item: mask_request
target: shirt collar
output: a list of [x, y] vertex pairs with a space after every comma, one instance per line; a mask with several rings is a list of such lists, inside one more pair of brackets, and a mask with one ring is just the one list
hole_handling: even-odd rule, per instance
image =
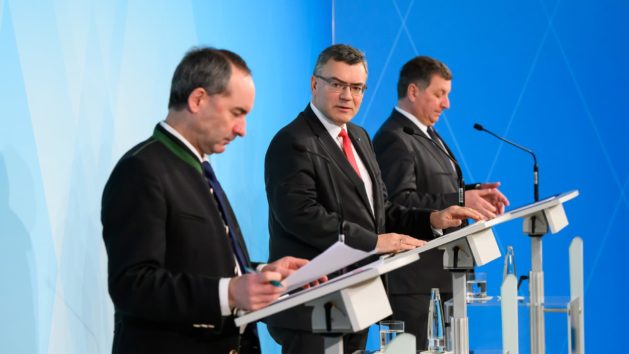
[[400, 113], [407, 118], [417, 126], [423, 133], [427, 135], [427, 131], [428, 127], [419, 121], [419, 119], [417, 118], [412, 114], [406, 111], [398, 106], [394, 108]]
[[335, 124], [330, 120], [321, 112], [320, 112], [311, 101], [310, 106], [316, 116], [320, 121], [328, 132], [332, 137], [334, 139], [338, 139], [338, 136], [341, 131], [344, 127], [346, 130], [346, 125], [339, 126]]
[[171, 134], [176, 138], [182, 142], [194, 155], [194, 156], [198, 158], [201, 163], [205, 161], [207, 161], [206, 156], [201, 156], [191, 143], [176, 130], [165, 121], [161, 121], [160, 124], [165, 130]]

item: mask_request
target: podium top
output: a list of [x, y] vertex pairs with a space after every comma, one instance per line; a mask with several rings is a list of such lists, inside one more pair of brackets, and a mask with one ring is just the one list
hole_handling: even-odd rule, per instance
[[385, 263], [382, 259], [378, 260], [321, 284], [311, 288], [303, 290], [293, 294], [287, 294], [282, 296], [277, 300], [266, 307], [243, 315], [235, 319], [236, 326], [240, 326], [249, 323], [254, 322], [277, 313], [311, 301], [340, 290], [366, 281], [413, 262], [420, 258], [416, 253], [393, 261], [388, 261]]
[[[513, 209], [502, 215], [490, 220], [499, 223], [516, 218], [522, 218], [533, 214], [537, 212], [566, 202], [577, 197], [579, 193], [578, 189], [553, 195], [542, 200]], [[503, 220], [501, 219], [505, 217], [509, 219]]]
[[283, 296], [265, 308], [245, 314], [235, 319], [235, 324], [239, 326], [253, 322], [291, 308], [311, 301], [353, 285], [363, 282], [409, 264], [419, 259], [419, 254], [448, 244], [473, 234], [477, 233], [513, 219], [526, 217], [542, 210], [561, 204], [574, 198], [579, 194], [578, 190], [573, 190], [568, 192], [557, 194], [536, 202], [513, 209], [491, 220], [479, 221], [451, 233], [432, 240], [423, 246], [415, 249], [385, 257], [315, 287], [303, 290], [294, 294]]

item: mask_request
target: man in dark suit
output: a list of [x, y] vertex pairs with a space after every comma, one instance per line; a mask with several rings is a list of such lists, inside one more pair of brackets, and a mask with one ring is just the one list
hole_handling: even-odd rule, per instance
[[289, 257], [258, 267], [260, 272], [244, 274], [256, 266], [250, 262], [238, 222], [205, 154], [222, 153], [230, 141], [245, 134], [245, 119], [253, 104], [255, 91], [250, 71], [243, 59], [233, 52], [202, 47], [188, 52], [175, 71], [172, 81], [168, 116], [157, 125], [152, 136], [126, 153], [116, 165], [104, 189], [102, 207], [103, 236], [108, 255], [109, 290], [115, 309], [113, 353], [260, 353], [259, 344], [254, 325], [236, 328], [233, 315], [239, 310], [253, 310], [263, 307], [278, 298], [284, 288], [272, 285], [271, 281], [280, 281], [295, 269], [305, 264], [306, 260]]
[[[452, 152], [433, 127], [443, 111], [449, 108], [450, 103], [448, 98], [451, 88], [452, 73], [443, 63], [432, 58], [419, 56], [409, 61], [401, 70], [398, 85], [398, 103], [391, 115], [384, 123], [374, 137], [374, 148], [391, 201], [407, 207], [440, 209], [459, 204], [459, 187], [462, 177]], [[430, 300], [431, 288], [439, 288], [444, 301], [451, 297], [452, 287], [449, 272], [443, 270], [442, 251], [434, 250], [423, 254], [419, 261], [389, 274], [389, 293], [394, 318], [405, 321], [405, 330], [417, 337], [417, 349], [426, 348], [428, 306]], [[467, 185], [464, 189], [463, 204], [478, 211], [486, 218], [492, 218], [503, 211], [508, 201], [498, 189], [499, 183], [492, 183]], [[412, 231], [412, 236], [421, 236]], [[448, 228], [445, 233], [453, 230]]]
[[[439, 229], [461, 224], [461, 220], [468, 217], [481, 218], [479, 214], [470, 209], [455, 206], [440, 212], [404, 208], [389, 203], [369, 137], [364, 129], [349, 122], [358, 112], [366, 87], [367, 64], [363, 53], [347, 45], [332, 45], [319, 55], [311, 81], [312, 100], [295, 119], [276, 134], [267, 151], [265, 162], [265, 180], [269, 206], [270, 260], [277, 259], [288, 254], [310, 259], [316, 256], [338, 240], [339, 216], [343, 219], [342, 227], [347, 245], [366, 251], [375, 250], [379, 253], [396, 252], [414, 248], [425, 243], [402, 233], [421, 233], [423, 239], [433, 239], [432, 227]], [[311, 334], [311, 308], [299, 307], [268, 319], [269, 330], [274, 339], [281, 344], [283, 353], [323, 353], [323, 336]], [[366, 331], [357, 334], [344, 336], [345, 353], [364, 348]]]

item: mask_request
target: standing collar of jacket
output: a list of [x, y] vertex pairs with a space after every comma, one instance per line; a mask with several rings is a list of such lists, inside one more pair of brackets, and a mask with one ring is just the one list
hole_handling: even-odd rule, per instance
[[188, 141], [171, 127], [164, 122], [160, 122], [155, 128], [153, 134], [153, 138], [160, 142], [169, 150], [179, 158], [199, 172], [202, 173], [201, 163], [206, 160], [201, 157]]

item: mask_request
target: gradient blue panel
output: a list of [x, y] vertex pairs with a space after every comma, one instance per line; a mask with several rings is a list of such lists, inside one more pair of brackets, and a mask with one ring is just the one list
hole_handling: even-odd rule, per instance
[[32, 131], [26, 94], [21, 73], [21, 69], [11, 14], [5, 2], [0, 12], [0, 54], [0, 106], [2, 110], [2, 127], [0, 134], [0, 257], [2, 263], [0, 274], [4, 284], [0, 292], [0, 351], [10, 353], [35, 353], [43, 349], [42, 342], [51, 328], [52, 304], [55, 287], [54, 279], [56, 270], [52, 237], [49, 231], [48, 217], [37, 158], [36, 146]]
[[[243, 55], [253, 70], [258, 90], [256, 106], [249, 119], [249, 135], [228, 148], [228, 154], [212, 157], [238, 214], [254, 259], [265, 261], [268, 256], [267, 211], [263, 180], [263, 157], [272, 135], [304, 107], [309, 97], [309, 78], [317, 53], [330, 42], [330, 6], [319, 2], [262, 4], [246, 2], [169, 1], [156, 3], [147, 1], [84, 2], [73, 0], [53, 0], [34, 3], [0, 0], [1, 95], [3, 124], [11, 128], [0, 131], [0, 208], [3, 226], [1, 246], [6, 271], [2, 273], [14, 290], [1, 292], [3, 323], [0, 351], [85, 353], [110, 351], [113, 326], [113, 310], [106, 289], [106, 257], [102, 243], [99, 217], [102, 188], [114, 164], [129, 147], [150, 135], [154, 124], [165, 117], [171, 75], [178, 61], [191, 46], [208, 45], [229, 48]], [[266, 336], [264, 342], [268, 352], [278, 352]]]
[[[629, 211], [629, 162], [625, 156], [629, 148], [627, 114], [628, 90], [624, 87], [628, 77], [629, 48], [627, 44], [629, 3], [618, 1], [455, 2], [385, 1], [367, 3], [342, 0], [336, 2], [337, 41], [355, 45], [367, 53], [370, 64], [369, 88], [358, 119], [373, 135], [395, 104], [395, 86], [401, 65], [415, 55], [430, 55], [447, 62], [454, 74], [451, 109], [443, 115], [437, 127], [461, 161], [467, 181], [499, 180], [514, 206], [533, 201], [531, 157], [471, 128], [474, 122], [480, 122], [490, 129], [535, 150], [540, 164], [540, 191], [542, 196], [577, 188], [582, 195], [565, 206], [571, 224], [559, 234], [547, 237], [544, 242], [545, 286], [547, 295], [568, 295], [568, 246], [572, 236], [581, 235], [585, 241], [586, 317], [586, 352], [629, 352], [629, 345], [622, 340], [622, 319], [628, 316], [629, 308], [613, 305], [613, 294], [624, 294], [629, 287], [619, 277], [617, 271], [628, 243], [622, 216]], [[522, 235], [520, 222], [513, 222], [495, 229], [501, 249], [513, 244], [516, 250], [519, 270], [522, 274], [530, 268], [530, 244], [528, 238]], [[502, 263], [497, 261], [481, 268], [489, 273], [489, 293], [498, 293]], [[562, 320], [551, 319], [554, 324], [547, 330], [548, 336], [566, 335]], [[471, 334], [482, 336], [481, 329], [472, 327]]]

